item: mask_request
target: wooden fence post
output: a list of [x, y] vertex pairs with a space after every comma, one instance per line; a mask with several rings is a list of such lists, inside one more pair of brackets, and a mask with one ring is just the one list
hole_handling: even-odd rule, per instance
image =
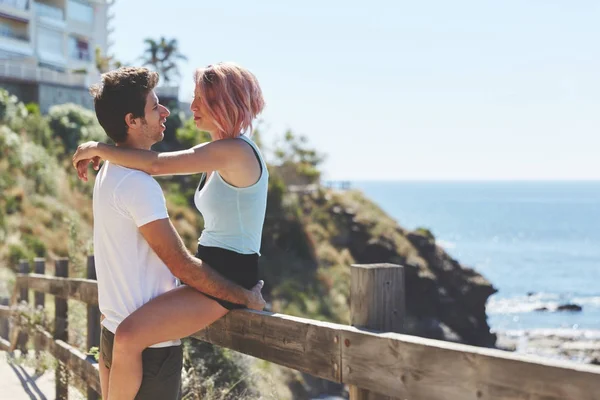
[[[28, 333], [24, 331], [20, 331], [18, 335], [17, 343], [16, 348], [21, 350], [22, 356], [27, 356], [27, 343], [29, 338]], [[23, 284], [20, 288], [19, 296], [18, 300], [19, 304], [23, 302], [29, 305], [29, 292], [27, 284]], [[19, 273], [24, 274], [29, 274], [30, 270], [30, 266], [28, 260], [23, 259], [19, 261]]]
[[[2, 338], [8, 340], [9, 338], [9, 319], [7, 318], [0, 318], [0, 338]], [[11, 303], [9, 298], [3, 298], [5, 297], [1, 298], [0, 299], [0, 305], [7, 306]]]
[[[68, 306], [67, 299], [63, 299], [55, 296], [55, 320], [54, 339], [67, 342], [68, 338]], [[66, 365], [59, 361], [56, 371], [55, 378], [56, 400], [68, 400], [68, 371]], [[56, 259], [55, 268], [55, 275], [58, 277], [68, 277], [68, 259], [66, 258]]]
[[[87, 304], [87, 346], [88, 352], [91, 347], [99, 347], [100, 343], [100, 313], [98, 305], [93, 305]], [[90, 255], [87, 259], [87, 279], [90, 279], [97, 280], [94, 256]], [[87, 392], [87, 400], [98, 400], [99, 396], [97, 392], [89, 386]]]
[[[351, 265], [351, 289], [350, 294], [351, 312], [351, 325], [384, 332], [392, 332], [401, 333], [403, 328], [403, 322], [405, 311], [404, 270], [402, 266], [391, 264], [369, 264], [365, 265]], [[373, 400], [394, 399], [393, 397], [383, 396], [373, 392], [350, 385], [350, 400]]]
[[[34, 305], [36, 310], [41, 309], [40, 311], [45, 313], [45, 292], [34, 291]], [[34, 258], [34, 273], [36, 274], [45, 275], [45, 258]], [[39, 338], [38, 336], [34, 339], [36, 352], [36, 358], [39, 359], [40, 355], [39, 347], [41, 347], [39, 342]]]
[[[45, 273], [45, 258], [34, 258], [34, 273], [44, 275]], [[34, 293], [34, 304], [36, 309], [39, 307], [45, 308], [45, 293], [36, 291]]]

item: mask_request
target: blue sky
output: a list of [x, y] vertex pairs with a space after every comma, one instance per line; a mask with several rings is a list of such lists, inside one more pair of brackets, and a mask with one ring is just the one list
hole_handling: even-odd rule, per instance
[[309, 137], [311, 143], [328, 156], [324, 169], [326, 179], [395, 180], [600, 179], [600, 3], [596, 0], [475, 0], [369, 1], [305, 0], [296, 2], [273, 0], [211, 2], [196, 0], [116, 0], [112, 52], [121, 60], [138, 64], [145, 37], [177, 38], [189, 61], [182, 64], [181, 99], [189, 99], [193, 89], [193, 68], [220, 61], [234, 61], [250, 69], [260, 80], [267, 104], [263, 117], [266, 143], [270, 143], [288, 128]]

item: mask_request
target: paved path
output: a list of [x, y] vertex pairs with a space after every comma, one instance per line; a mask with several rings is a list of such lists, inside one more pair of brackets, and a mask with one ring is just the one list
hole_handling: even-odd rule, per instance
[[[3, 351], [0, 351], [0, 400], [51, 400], [55, 399], [55, 390], [54, 369], [48, 370], [40, 376], [36, 375], [34, 369], [28, 366], [21, 365], [17, 362], [13, 362], [12, 357]], [[69, 394], [69, 400], [85, 399], [80, 392], [70, 387]]]

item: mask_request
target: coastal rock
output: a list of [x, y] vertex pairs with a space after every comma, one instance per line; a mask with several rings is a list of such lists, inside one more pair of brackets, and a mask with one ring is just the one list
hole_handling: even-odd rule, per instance
[[429, 269], [435, 277], [436, 286], [442, 290], [438, 290], [439, 312], [439, 318], [462, 338], [466, 343], [481, 346], [495, 346], [496, 336], [490, 332], [490, 328], [487, 322], [485, 307], [488, 297], [495, 293], [496, 289], [481, 275], [474, 270], [463, 266], [450, 256], [440, 247], [435, 244], [435, 239], [426, 233], [412, 232], [407, 235], [407, 239], [414, 245], [427, 263]]
[[[339, 248], [347, 248], [357, 264], [378, 263], [391, 263], [405, 266], [407, 317], [412, 321], [407, 327], [407, 333], [432, 338], [441, 339], [448, 338], [444, 332], [452, 332], [452, 340], [457, 340], [468, 344], [493, 347], [497, 338], [490, 331], [485, 310], [487, 298], [497, 291], [485, 278], [471, 268], [465, 267], [451, 257], [435, 243], [435, 238], [429, 230], [422, 228], [412, 231], [407, 231], [392, 220], [368, 200], [355, 193], [354, 201], [348, 201], [350, 196], [333, 196], [328, 206], [330, 214], [336, 222], [337, 233], [330, 243]], [[357, 210], [349, 214], [348, 209]]]
[[557, 311], [565, 311], [578, 312], [582, 311], [582, 306], [581, 306], [577, 304], [567, 303], [569, 304], [563, 304], [558, 306], [556, 310]]

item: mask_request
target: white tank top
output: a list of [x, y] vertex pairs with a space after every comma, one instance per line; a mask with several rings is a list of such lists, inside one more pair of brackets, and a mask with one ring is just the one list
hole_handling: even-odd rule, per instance
[[204, 218], [204, 228], [198, 242], [201, 245], [209, 247], [217, 247], [237, 252], [243, 254], [260, 254], [261, 239], [266, 210], [269, 174], [261, 153], [253, 141], [242, 134], [241, 139], [246, 141], [254, 150], [257, 158], [261, 165], [261, 174], [259, 180], [252, 186], [241, 188], [233, 186], [225, 181], [217, 171], [213, 171], [209, 179], [204, 183], [207, 174], [203, 174], [194, 197], [195, 205]]

